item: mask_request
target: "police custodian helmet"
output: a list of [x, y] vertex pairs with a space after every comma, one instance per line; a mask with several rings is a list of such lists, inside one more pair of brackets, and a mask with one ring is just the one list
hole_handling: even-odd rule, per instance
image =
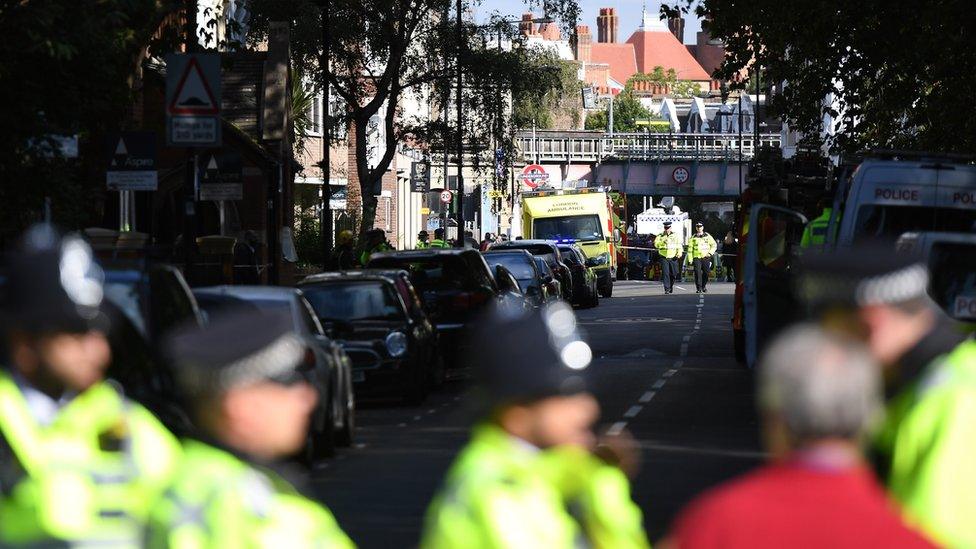
[[101, 306], [104, 297], [103, 272], [96, 262], [90, 247], [83, 239], [75, 235], [62, 236], [51, 224], [36, 224], [26, 231], [20, 244], [6, 256], [6, 280], [3, 290], [2, 316], [6, 330], [20, 330], [35, 334], [68, 332], [75, 333], [108, 329], [108, 319]]

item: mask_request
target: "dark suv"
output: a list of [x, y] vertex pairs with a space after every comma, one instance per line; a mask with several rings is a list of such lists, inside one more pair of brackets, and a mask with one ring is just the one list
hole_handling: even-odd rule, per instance
[[424, 249], [374, 254], [367, 265], [368, 269], [401, 269], [407, 271], [411, 282], [419, 295], [424, 308], [437, 329], [439, 336], [439, 344], [448, 373], [464, 367], [465, 354], [462, 348], [466, 326], [487, 306], [498, 298], [499, 292], [494, 277], [479, 251], [472, 249]]
[[569, 302], [573, 301], [573, 283], [571, 269], [567, 266], [555, 241], [547, 240], [527, 240], [523, 239], [500, 243], [492, 246], [490, 250], [505, 250], [520, 249], [528, 251], [531, 255], [543, 257], [551, 268], [562, 288], [562, 298]]

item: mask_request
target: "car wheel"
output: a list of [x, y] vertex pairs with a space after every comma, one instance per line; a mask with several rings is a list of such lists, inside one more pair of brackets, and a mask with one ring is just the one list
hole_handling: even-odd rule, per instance
[[326, 402], [323, 406], [324, 412], [320, 417], [318, 422], [312, 421], [307, 439], [304, 453], [304, 457], [307, 464], [311, 466], [319, 460], [326, 458], [332, 458], [335, 454], [336, 444], [334, 430], [334, 420], [331, 402]]
[[595, 286], [590, 294], [589, 303], [589, 307], [594, 308], [598, 306], [599, 302], [599, 294], [598, 290]]
[[403, 397], [404, 403], [411, 406], [419, 405], [426, 400], [428, 384], [423, 370], [418, 366], [410, 369], [410, 374], [409, 379], [405, 380], [405, 387]]
[[430, 369], [428, 376], [428, 381], [430, 389], [437, 389], [442, 387], [446, 380], [446, 371], [444, 359], [442, 353], [438, 352], [434, 361], [434, 367]]
[[600, 297], [609, 298], [612, 296], [613, 288], [613, 283], [614, 282], [610, 281], [601, 289], [599, 293]]

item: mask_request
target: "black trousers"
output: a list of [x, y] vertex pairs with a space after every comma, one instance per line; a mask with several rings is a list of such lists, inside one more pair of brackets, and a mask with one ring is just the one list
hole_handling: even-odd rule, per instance
[[672, 292], [673, 284], [678, 275], [678, 260], [675, 258], [665, 258], [664, 256], [660, 256], [661, 264], [661, 276], [665, 291]]
[[707, 284], [711, 267], [711, 259], [706, 257], [707, 258], [697, 258], [693, 260], [693, 263], [695, 278], [696, 289], [700, 291], [705, 289]]

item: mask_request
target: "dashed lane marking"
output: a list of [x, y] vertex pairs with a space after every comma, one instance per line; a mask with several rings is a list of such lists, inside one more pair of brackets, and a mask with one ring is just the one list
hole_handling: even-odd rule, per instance
[[680, 353], [681, 356], [686, 356], [688, 351], [688, 344], [684, 342], [681, 346]]
[[686, 335], [683, 337], [683, 341], [686, 342], [690, 341], [691, 336], [690, 335]]
[[673, 376], [678, 371], [675, 369], [670, 369], [664, 373], [662, 377], [668, 378]]
[[398, 427], [405, 427], [408, 425], [405, 423], [400, 423], [399, 422]]
[[646, 404], [652, 400], [656, 393], [655, 391], [647, 391], [639, 398], [638, 402], [642, 404]]
[[419, 416], [414, 416], [413, 419], [414, 421], [418, 421], [423, 418], [422, 417], [422, 416], [417, 415]]
[[614, 423], [607, 431], [607, 434], [611, 436], [615, 436], [620, 434], [626, 427], [627, 423], [622, 421]]
[[624, 418], [635, 418], [642, 410], [644, 406], [636, 405], [629, 408], [624, 414]]
[[658, 390], [662, 388], [665, 384], [665, 380], [661, 379], [658, 379], [652, 386], [653, 389]]
[[426, 413], [430, 415], [436, 413], [436, 409], [428, 409]]

